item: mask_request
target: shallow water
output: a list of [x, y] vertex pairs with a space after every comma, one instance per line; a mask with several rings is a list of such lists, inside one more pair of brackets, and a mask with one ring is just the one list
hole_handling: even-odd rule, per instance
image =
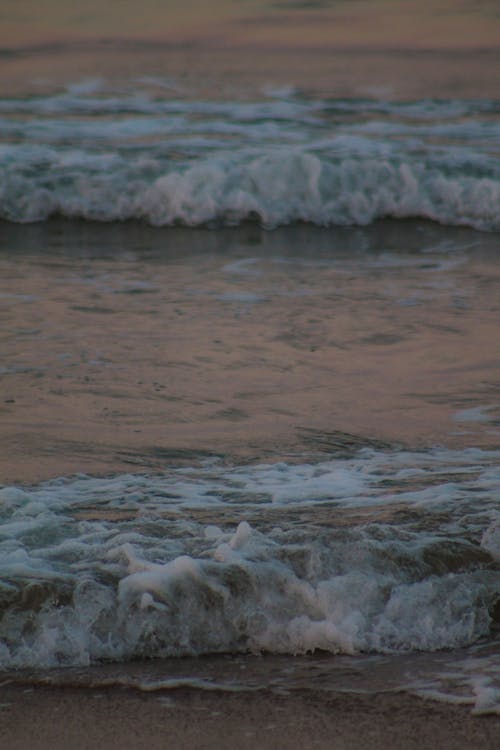
[[137, 225], [46, 222], [35, 226], [4, 225], [0, 241], [2, 285], [0, 304], [4, 325], [2, 373], [4, 448], [0, 461], [4, 481], [26, 482], [60, 475], [62, 458], [65, 472], [127, 471], [131, 466], [162, 470], [165, 460], [191, 463], [202, 455], [225, 455], [234, 461], [280, 459], [316, 450], [336, 451], [340, 432], [353, 436], [354, 445], [402, 443], [411, 447], [433, 445], [498, 447], [498, 353], [495, 343], [500, 312], [496, 234], [417, 223], [380, 223], [367, 228], [319, 228], [296, 226], [269, 232], [253, 226], [221, 231], [145, 227]]
[[[3, 669], [90, 665], [98, 661], [224, 653], [278, 653], [389, 654], [467, 649], [431, 659], [409, 661], [403, 678], [401, 657], [333, 662], [326, 657], [285, 663], [276, 673], [275, 662], [231, 661], [229, 679], [224, 675], [225, 663], [220, 661], [213, 674], [209, 662], [154, 667], [155, 679], [145, 667], [140, 678], [118, 669], [112, 678], [90, 672], [76, 679], [133, 684], [145, 690], [170, 688], [183, 684], [218, 689], [296, 688], [308, 680], [315, 688], [355, 690], [403, 689], [449, 700], [473, 703], [477, 711], [498, 712], [499, 667], [495, 629], [500, 579], [498, 452], [477, 450], [381, 451], [365, 448], [348, 457], [305, 463], [227, 467], [214, 460], [198, 468], [172, 470], [159, 476], [124, 475], [106, 479], [86, 477], [54, 481], [26, 490], [11, 488], [0, 490], [3, 512], [1, 535], [3, 619], [1, 660]], [[257, 665], [254, 677], [233, 675]], [[74, 671], [60, 678], [73, 680]]]

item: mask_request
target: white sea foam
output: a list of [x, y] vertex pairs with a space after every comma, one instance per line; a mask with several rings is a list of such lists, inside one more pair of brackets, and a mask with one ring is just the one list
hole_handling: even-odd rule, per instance
[[486, 405], [466, 409], [456, 412], [454, 416], [455, 421], [469, 423], [485, 423], [493, 421], [495, 417], [491, 412], [493, 412], [499, 408], [497, 405]]
[[20, 99], [0, 99], [0, 167], [2, 174], [0, 193], [0, 218], [19, 222], [42, 221], [55, 214], [101, 221], [141, 219], [155, 225], [235, 224], [252, 218], [268, 228], [303, 221], [321, 225], [364, 225], [384, 217], [402, 218], [421, 217], [452, 225], [467, 225], [483, 230], [500, 229], [500, 110], [495, 102], [428, 101], [404, 103], [363, 100], [314, 100], [298, 97], [293, 89], [283, 90], [259, 102], [194, 101], [150, 95], [145, 84], [135, 81], [135, 90], [108, 92], [104, 82], [84, 82], [56, 95]]
[[[159, 476], [124, 475], [107, 479], [84, 477], [51, 482], [30, 489], [0, 489], [0, 599], [2, 603], [0, 662], [3, 668], [87, 664], [97, 660], [221, 652], [303, 653], [321, 649], [336, 653], [421, 651], [465, 646], [489, 633], [492, 613], [500, 590], [498, 519], [500, 488], [498, 452], [436, 450], [425, 454], [361, 452], [357, 457], [300, 465], [281, 464], [224, 468], [213, 462], [200, 468], [172, 470]], [[371, 509], [368, 515], [355, 516], [360, 509]]]
[[426, 164], [374, 159], [326, 159], [300, 149], [284, 148], [255, 155], [219, 155], [201, 160], [192, 165], [151, 175], [151, 163], [142, 159], [124, 159], [108, 153], [91, 156], [76, 152], [62, 158], [47, 148], [37, 147], [16, 155], [6, 163], [0, 194], [0, 217], [21, 222], [39, 221], [55, 215], [101, 221], [143, 219], [156, 226], [182, 224], [193, 226], [212, 224], [234, 225], [253, 217], [269, 228], [301, 221], [322, 225], [365, 225], [384, 217], [400, 218], [423, 217], [447, 224], [464, 225], [491, 230], [500, 228], [500, 180], [472, 176], [451, 176]]

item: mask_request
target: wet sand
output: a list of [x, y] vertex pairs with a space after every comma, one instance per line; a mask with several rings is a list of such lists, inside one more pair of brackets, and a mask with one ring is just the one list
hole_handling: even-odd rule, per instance
[[0, 250], [2, 358], [0, 369], [0, 475], [4, 483], [28, 483], [77, 472], [157, 471], [170, 464], [191, 463], [213, 454], [236, 461], [289, 459], [323, 451], [339, 456], [363, 446], [497, 446], [500, 442], [500, 350], [497, 343], [500, 312], [497, 236], [412, 222], [384, 223], [366, 229], [320, 230], [307, 227], [265, 232], [254, 226], [225, 231], [161, 230], [140, 226], [103, 226], [65, 221], [26, 227], [3, 225]]
[[423, 750], [437, 747], [467, 750], [473, 745], [488, 750], [498, 747], [500, 736], [500, 716], [474, 717], [465, 707], [429, 702], [400, 694], [383, 693], [370, 696], [322, 693], [314, 691], [299, 691], [284, 695], [262, 692], [238, 694], [180, 690], [151, 695], [125, 689], [91, 690], [0, 687], [0, 745], [11, 750], [44, 750], [73, 747], [77, 750], [100, 748], [147, 748], [154, 750], [162, 748], [231, 749], [237, 747], [243, 750], [313, 748], [344, 750], [390, 748]]

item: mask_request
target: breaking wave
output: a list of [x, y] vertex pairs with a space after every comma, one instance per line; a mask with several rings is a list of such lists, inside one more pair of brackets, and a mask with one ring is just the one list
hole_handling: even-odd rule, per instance
[[496, 101], [427, 101], [405, 103], [362, 100], [314, 100], [299, 96], [293, 91], [268, 95], [258, 102], [190, 101], [146, 92], [136, 81], [132, 92], [101, 91], [98, 81], [89, 86], [74, 86], [54, 96], [0, 99], [0, 218], [15, 222], [43, 221], [54, 215], [96, 221], [143, 220], [155, 226], [181, 224], [189, 226], [234, 225], [252, 219], [269, 228], [305, 221], [318, 225], [365, 225], [382, 218], [425, 218], [449, 225], [466, 225], [481, 230], [500, 230], [500, 117]]

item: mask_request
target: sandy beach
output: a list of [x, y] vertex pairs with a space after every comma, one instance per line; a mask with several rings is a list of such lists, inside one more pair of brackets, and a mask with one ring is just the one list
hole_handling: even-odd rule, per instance
[[230, 749], [236, 745], [244, 750], [258, 748], [292, 750], [299, 748], [347, 750], [390, 748], [416, 748], [452, 747], [465, 750], [475, 744], [489, 750], [496, 749], [500, 735], [500, 716], [474, 717], [466, 707], [435, 703], [401, 694], [378, 694], [373, 696], [328, 694], [312, 690], [283, 695], [269, 693], [225, 694], [182, 690], [154, 695], [146, 695], [124, 689], [91, 690], [8, 687], [0, 687], [0, 743], [14, 750], [73, 747], [77, 750], [120, 747], [126, 750], [143, 746], [154, 750], [164, 748]]

